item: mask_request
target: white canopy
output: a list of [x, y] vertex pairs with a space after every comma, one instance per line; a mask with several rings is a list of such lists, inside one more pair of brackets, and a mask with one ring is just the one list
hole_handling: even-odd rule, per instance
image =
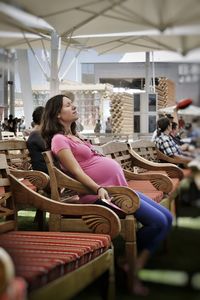
[[[38, 22], [35, 22], [34, 18], [26, 16], [22, 17], [20, 22], [25, 22], [24, 26], [31, 28], [33, 32], [50, 33], [53, 28], [63, 39], [71, 36], [110, 33], [119, 33], [132, 32], [132, 40], [113, 41], [113, 45], [108, 46], [111, 48], [121, 48], [120, 51], [143, 51], [159, 49], [164, 49], [180, 51], [184, 54], [190, 50], [200, 46], [199, 36], [200, 34], [200, 1], [192, 0], [117, 0], [113, 1], [107, 0], [59, 0], [55, 1], [43, 0], [36, 0], [32, 1], [24, 0], [14, 0], [10, 3], [25, 12], [32, 14], [38, 18]], [[152, 34], [152, 30], [157, 30], [157, 32], [177, 36], [171, 39], [162, 35], [157, 37]], [[140, 31], [148, 31], [145, 37], [143, 32], [136, 37], [134, 35]], [[108, 50], [105, 46], [98, 51], [102, 52]], [[15, 16], [15, 22], [19, 23], [20, 19]], [[107, 40], [112, 41], [112, 37], [107, 37]], [[9, 17], [14, 15], [9, 11]], [[6, 4], [7, 0], [0, 3]], [[96, 40], [91, 42], [96, 45]], [[101, 44], [107, 41], [100, 41]], [[121, 45], [126, 44], [126, 48]], [[130, 44], [130, 50], [127, 48]], [[42, 22], [42, 20], [48, 23]]]
[[169, 28], [186, 25], [200, 25], [200, 2], [195, 0], [117, 0], [113, 1], [107, 0], [59, 0], [55, 1], [43, 0], [36, 0], [32, 1], [22, 0], [13, 0], [12, 5], [16, 4], [16, 6], [34, 15], [41, 17], [51, 25], [62, 37], [71, 31], [74, 34], [86, 34], [114, 32], [123, 32], [153, 29], [158, 29], [162, 32]]
[[167, 50], [182, 53], [180, 54], [186, 55], [190, 51], [196, 48], [200, 48], [200, 35], [187, 35], [189, 36], [181, 35], [175, 35], [161, 34], [157, 32], [152, 33], [151, 31], [143, 32], [138, 32], [138, 34], [131, 34], [123, 36], [120, 34], [113, 36], [108, 35], [103, 37], [102, 36], [92, 37], [80, 37], [74, 39], [77, 43], [85, 48], [94, 48], [99, 54], [103, 54], [111, 52], [117, 52], [121, 53], [134, 52], [162, 50]]

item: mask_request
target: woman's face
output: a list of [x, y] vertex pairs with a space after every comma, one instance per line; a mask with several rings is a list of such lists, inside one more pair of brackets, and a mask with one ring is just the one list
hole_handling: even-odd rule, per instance
[[59, 120], [62, 124], [71, 123], [77, 120], [78, 119], [78, 115], [75, 107], [70, 99], [66, 97], [63, 97], [63, 104], [60, 113], [58, 114], [58, 118]]

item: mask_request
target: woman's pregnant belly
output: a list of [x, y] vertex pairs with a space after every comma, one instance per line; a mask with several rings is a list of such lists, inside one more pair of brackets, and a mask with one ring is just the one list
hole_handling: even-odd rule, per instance
[[100, 156], [95, 156], [90, 159], [90, 161], [87, 161], [87, 165], [82, 164], [81, 166], [86, 174], [92, 178], [97, 184], [106, 186], [113, 185], [119, 186], [124, 185], [122, 186], [127, 186], [127, 183], [120, 165], [114, 160], [106, 157]]

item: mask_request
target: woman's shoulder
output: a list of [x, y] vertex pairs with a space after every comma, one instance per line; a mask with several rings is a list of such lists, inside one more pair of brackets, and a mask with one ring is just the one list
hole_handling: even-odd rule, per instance
[[52, 139], [52, 143], [54, 144], [55, 143], [62, 143], [62, 142], [70, 144], [71, 142], [71, 140], [65, 135], [61, 133], [58, 133], [54, 135]]
[[66, 136], [64, 134], [60, 133], [56, 133], [53, 137], [52, 140], [62, 139], [66, 139]]

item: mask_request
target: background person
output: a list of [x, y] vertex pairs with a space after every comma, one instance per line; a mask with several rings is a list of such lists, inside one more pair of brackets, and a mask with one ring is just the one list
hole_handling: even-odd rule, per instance
[[94, 129], [94, 132], [98, 134], [98, 132], [99, 134], [101, 130], [101, 126], [100, 119], [98, 119]]
[[41, 135], [40, 131], [40, 127], [44, 110], [44, 106], [38, 106], [33, 112], [32, 117], [34, 126], [32, 131], [31, 131], [27, 140], [27, 145], [30, 155], [31, 159], [32, 169], [36, 170], [41, 171], [48, 174], [48, 172], [46, 164], [43, 157], [42, 152], [46, 150], [45, 145], [45, 143]]
[[171, 136], [170, 135], [171, 129], [172, 131], [172, 126], [170, 121], [168, 117], [161, 117], [157, 122], [157, 135], [155, 139], [155, 144], [158, 149], [166, 155], [170, 157], [177, 157], [182, 158], [184, 159], [186, 163], [191, 161], [192, 157], [185, 157], [179, 145], [175, 143], [175, 142]]
[[105, 131], [105, 133], [112, 133], [112, 126], [111, 119], [112, 118], [108, 117], [105, 124], [106, 124]]

